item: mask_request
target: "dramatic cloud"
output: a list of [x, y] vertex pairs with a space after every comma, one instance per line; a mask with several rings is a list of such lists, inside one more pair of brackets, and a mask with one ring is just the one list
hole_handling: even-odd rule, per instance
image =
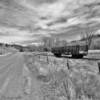
[[46, 3], [50, 4], [56, 2], [58, 0], [25, 0], [33, 4], [42, 5], [40, 4]]
[[79, 39], [80, 38], [81, 30], [84, 34], [85, 31], [89, 32], [93, 31], [94, 32], [99, 30], [100, 26], [100, 13], [99, 8], [100, 10], [100, 4], [99, 0], [86, 0], [88, 1], [80, 0], [0, 0], [0, 42], [19, 43], [31, 43], [35, 41], [40, 42], [41, 38], [45, 36], [50, 36], [48, 37], [57, 36], [63, 38], [67, 40], [70, 39], [70, 40], [75, 39], [72, 37], [76, 37], [76, 39]]

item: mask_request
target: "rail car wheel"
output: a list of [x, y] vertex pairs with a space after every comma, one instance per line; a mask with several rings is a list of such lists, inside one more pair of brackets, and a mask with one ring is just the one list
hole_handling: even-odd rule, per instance
[[72, 55], [72, 58], [77, 58], [77, 56], [76, 55]]
[[83, 55], [81, 54], [78, 55], [79, 58], [83, 58]]
[[54, 53], [54, 56], [59, 57], [61, 57], [61, 53]]
[[77, 54], [79, 55], [72, 55], [72, 58], [83, 58], [83, 55], [81, 54]]

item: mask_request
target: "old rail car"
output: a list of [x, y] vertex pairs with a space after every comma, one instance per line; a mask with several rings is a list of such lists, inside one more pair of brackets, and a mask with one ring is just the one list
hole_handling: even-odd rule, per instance
[[83, 58], [84, 55], [85, 57], [88, 53], [88, 45], [84, 44], [86, 45], [78, 45], [80, 44], [76, 45], [71, 45], [73, 44], [65, 46], [59, 47], [53, 47], [51, 50], [52, 53], [57, 57], [61, 57], [62, 54], [68, 55], [72, 55], [73, 58]]

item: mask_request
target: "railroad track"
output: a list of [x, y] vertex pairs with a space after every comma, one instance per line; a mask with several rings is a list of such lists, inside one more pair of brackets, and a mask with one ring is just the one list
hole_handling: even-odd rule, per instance
[[[100, 58], [96, 58], [85, 56], [87, 57], [79, 58], [73, 58], [70, 56], [64, 55], [59, 58], [67, 59], [71, 59], [75, 60], [73, 59], [82, 60], [86, 60], [95, 61], [99, 61], [100, 59]], [[40, 53], [42, 52], [36, 54], [35, 52], [33, 56], [39, 56], [37, 55], [47, 56], [50, 57], [48, 56], [52, 57], [56, 57], [54, 55], [50, 53], [51, 54], [44, 52]]]
[[74, 59], [87, 60], [97, 61], [100, 60], [100, 58], [96, 58], [88, 57], [87, 56], [83, 58], [74, 58], [66, 56], [62, 56], [62, 58]]

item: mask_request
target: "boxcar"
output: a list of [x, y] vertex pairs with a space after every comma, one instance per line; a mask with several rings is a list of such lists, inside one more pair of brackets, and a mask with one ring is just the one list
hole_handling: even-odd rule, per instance
[[88, 45], [66, 45], [68, 46], [64, 46], [60, 47], [62, 46], [58, 47], [53, 47], [51, 50], [52, 53], [57, 57], [61, 57], [62, 54], [68, 55], [72, 55], [72, 57], [77, 58], [82, 58], [82, 57], [87, 55], [88, 53]]

